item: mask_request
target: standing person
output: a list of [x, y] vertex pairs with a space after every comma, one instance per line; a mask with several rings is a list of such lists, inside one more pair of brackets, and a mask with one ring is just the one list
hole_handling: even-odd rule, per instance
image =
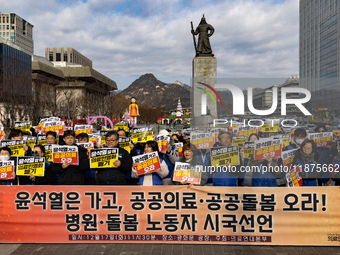
[[[11, 160], [11, 149], [7, 147], [0, 147], [0, 161], [7, 161]], [[13, 170], [12, 177], [15, 179], [9, 180], [0, 180], [0, 185], [15, 185], [17, 184], [17, 180], [15, 172], [16, 172], [16, 166], [14, 166], [14, 172]], [[13, 158], [12, 160], [14, 160]]]
[[[58, 185], [83, 185], [85, 181], [84, 173], [89, 169], [89, 162], [86, 149], [80, 146], [76, 146], [78, 147], [78, 159], [79, 165], [71, 165], [68, 163], [63, 163], [61, 164], [57, 163], [53, 163], [52, 168], [52, 173], [60, 174], [59, 175]], [[75, 146], [75, 132], [72, 130], [68, 130], [64, 132], [64, 137], [63, 139], [66, 145], [71, 146]]]
[[[84, 174], [85, 179], [84, 184], [87, 185], [95, 185], [95, 171], [94, 173], [93, 169], [89, 168]], [[81, 133], [77, 136], [78, 142], [79, 144], [84, 143], [88, 143], [89, 141], [89, 137], [87, 133]]]
[[[128, 173], [127, 174], [127, 185], [137, 185], [138, 182], [139, 181], [131, 176], [131, 172], [130, 172]], [[131, 140], [130, 145], [130, 157], [139, 155], [136, 149], [134, 144], [133, 144]], [[126, 130], [120, 129], [116, 131], [120, 139], [121, 137], [123, 138], [128, 137], [127, 134], [128, 133], [124, 131]]]
[[212, 51], [209, 40], [209, 37], [213, 35], [214, 31], [214, 30], [213, 26], [212, 26], [206, 22], [204, 15], [203, 16], [200, 23], [194, 32], [194, 30], [191, 30], [191, 32], [194, 36], [195, 35], [199, 34], [198, 43], [196, 51], [196, 55], [205, 54], [212, 54]]
[[[24, 184], [33, 185], [48, 185], [51, 183], [52, 173], [52, 163], [45, 160], [45, 170], [44, 175], [43, 177], [39, 176], [34, 176], [31, 172], [30, 174], [29, 181], [25, 183], [24, 183], [21, 181], [20, 180], [21, 185], [26, 185]], [[45, 148], [43, 145], [39, 144], [35, 145], [34, 144], [33, 155], [34, 156], [41, 157], [45, 157]]]
[[317, 180], [315, 180], [324, 174], [322, 171], [319, 173], [314, 169], [316, 169], [316, 165], [320, 163], [321, 158], [316, 146], [315, 142], [312, 140], [306, 139], [301, 145], [300, 150], [296, 151], [295, 156], [292, 163], [292, 166], [297, 165], [301, 165], [302, 169], [301, 169], [300, 173], [299, 173], [303, 181], [302, 187], [303, 186], [317, 186]]
[[129, 115], [133, 121], [136, 126], [137, 124], [137, 117], [140, 116], [139, 113], [139, 111], [137, 103], [136, 103], [137, 101], [135, 97], [131, 97], [131, 100], [130, 98], [131, 103], [129, 107]]
[[132, 161], [131, 157], [126, 150], [118, 147], [119, 137], [116, 131], [109, 131], [106, 135], [106, 144], [107, 148], [118, 148], [118, 160], [114, 161], [113, 164], [116, 167], [101, 169], [94, 169], [98, 171], [97, 178], [98, 184], [105, 185], [127, 185], [127, 173], [131, 172], [132, 166]]
[[[245, 186], [252, 187], [250, 186], [259, 187], [277, 187], [278, 185], [275, 178], [273, 174], [267, 171], [263, 171], [263, 166], [268, 167], [270, 166], [275, 167], [278, 165], [277, 164], [269, 155], [262, 160], [254, 160], [254, 158], [251, 159], [244, 162], [245, 166], [247, 165], [251, 168], [252, 167], [256, 167], [257, 170], [255, 172], [251, 171], [246, 171], [244, 176], [242, 185]], [[259, 140], [259, 136], [256, 134], [251, 134], [248, 139], [250, 142], [254, 142], [258, 140]]]
[[[243, 166], [243, 145], [239, 150], [239, 160], [240, 164], [235, 166], [236, 168], [236, 172], [225, 171], [225, 172], [222, 171], [213, 173], [213, 186], [238, 186], [238, 180], [237, 176], [243, 174], [239, 171], [242, 164]], [[221, 131], [218, 135], [218, 139], [219, 141], [214, 144], [214, 147], [222, 147], [231, 146], [232, 144], [232, 133], [228, 131]], [[230, 165], [227, 161], [226, 164], [227, 169], [230, 169]], [[210, 165], [212, 165], [211, 162]]]
[[[23, 132], [21, 130], [17, 129], [12, 129], [8, 138], [12, 140], [23, 140]], [[24, 156], [32, 156], [32, 151], [30, 147], [25, 144], [24, 146], [24, 150], [25, 152]]]
[[[57, 144], [57, 136], [56, 132], [52, 131], [48, 131], [46, 134], [46, 141], [47, 145], [50, 145]], [[57, 185], [58, 183], [59, 178], [59, 174], [54, 173], [52, 172], [51, 180], [51, 184], [53, 185]], [[52, 169], [52, 164], [51, 167]], [[51, 161], [50, 163], [52, 163]]]
[[291, 141], [289, 145], [288, 145], [286, 150], [290, 150], [300, 148], [301, 145], [306, 138], [307, 134], [306, 130], [302, 128], [297, 128], [294, 133], [294, 136]]
[[144, 186], [148, 186], [163, 185], [163, 183], [162, 179], [167, 176], [169, 172], [168, 167], [166, 163], [163, 159], [159, 152], [157, 142], [155, 141], [147, 141], [145, 145], [144, 153], [158, 152], [159, 157], [160, 161], [161, 169], [160, 171], [150, 173], [139, 176], [137, 174], [136, 168], [137, 164], [135, 163], [132, 164], [132, 169], [131, 176], [135, 178], [139, 178], [138, 186], [139, 185]]
[[[192, 144], [185, 144], [183, 147], [183, 156], [177, 161], [183, 163], [188, 163], [192, 166], [202, 166], [202, 164], [197, 156], [197, 151], [196, 147]], [[203, 186], [207, 183], [208, 177], [206, 171], [203, 171], [201, 177], [201, 181], [199, 186]], [[179, 182], [173, 181], [173, 184], [176, 185], [184, 185], [188, 184], [187, 181]], [[173, 175], [172, 178], [170, 179], [173, 179]], [[173, 171], [173, 173], [172, 176], [174, 173]]]

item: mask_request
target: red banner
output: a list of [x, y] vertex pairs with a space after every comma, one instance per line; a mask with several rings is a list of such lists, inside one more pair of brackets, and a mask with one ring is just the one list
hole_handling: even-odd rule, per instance
[[230, 187], [222, 193], [221, 187], [191, 187], [179, 185], [173, 186], [57, 186], [27, 186], [0, 186], [0, 201], [1, 207], [0, 222], [1, 226], [0, 243], [124, 243], [128, 244], [139, 243], [219, 244], [274, 245], [311, 245], [340, 246], [339, 232], [340, 218], [339, 187], [273, 188], [251, 187]]
[[302, 186], [302, 178], [301, 178], [299, 173], [302, 171], [300, 165], [297, 165], [286, 175], [288, 187], [298, 187]]

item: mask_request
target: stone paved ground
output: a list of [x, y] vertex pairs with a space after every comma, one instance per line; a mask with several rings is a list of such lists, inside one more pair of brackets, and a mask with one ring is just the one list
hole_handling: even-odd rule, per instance
[[223, 255], [240, 254], [251, 255], [255, 254], [264, 255], [289, 255], [291, 254], [296, 255], [305, 254], [310, 255], [319, 254], [323, 255], [334, 254], [340, 254], [340, 247], [319, 247], [281, 246], [250, 246], [244, 245], [240, 246], [226, 245], [197, 245], [163, 244], [133, 244], [128, 244], [20, 244], [0, 244], [0, 254], [3, 255], [35, 254], [44, 255], [67, 255], [72, 254], [76, 255], [89, 254], [97, 255], [101, 254], [128, 255], [142, 255], [146, 254], [151, 255], [172, 255], [170, 254], [179, 255]]

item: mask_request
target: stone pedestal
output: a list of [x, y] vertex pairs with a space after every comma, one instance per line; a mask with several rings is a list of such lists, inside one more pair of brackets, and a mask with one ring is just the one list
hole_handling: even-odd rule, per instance
[[192, 118], [191, 122], [193, 127], [208, 127], [209, 122], [210, 124], [215, 119], [217, 119], [217, 107], [215, 103], [209, 94], [209, 93], [217, 100], [214, 92], [209, 88], [202, 84], [198, 83], [199, 82], [207, 84], [214, 88], [216, 83], [217, 69], [217, 61], [215, 57], [211, 56], [198, 56], [193, 59], [193, 75], [191, 81], [192, 89], [191, 96], [191, 100]]

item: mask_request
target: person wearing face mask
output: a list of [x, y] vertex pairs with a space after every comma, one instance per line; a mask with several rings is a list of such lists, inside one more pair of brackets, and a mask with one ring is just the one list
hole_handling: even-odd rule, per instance
[[297, 128], [294, 133], [294, 137], [291, 139], [290, 144], [284, 149], [287, 150], [291, 150], [295, 149], [300, 148], [301, 145], [306, 138], [307, 134], [306, 130], [302, 128]]
[[[183, 156], [177, 161], [183, 163], [188, 163], [192, 166], [198, 166], [198, 165], [202, 166], [202, 163], [197, 156], [197, 151], [196, 147], [192, 144], [185, 144], [183, 147]], [[201, 180], [200, 185], [194, 185], [197, 186], [203, 186], [207, 183], [208, 177], [206, 171], [203, 171], [201, 176]], [[186, 185], [188, 184], [187, 181], [180, 182], [174, 181], [173, 180], [173, 184], [176, 185]], [[173, 177], [173, 175], [171, 179], [172, 181]]]
[[[0, 161], [7, 161], [11, 160], [10, 154], [11, 156], [11, 152], [10, 148], [6, 147], [1, 147], [0, 150]], [[17, 179], [15, 173], [16, 172], [14, 168], [14, 173], [13, 171], [12, 176], [15, 178], [11, 180], [0, 180], [0, 185], [16, 185], [17, 183]], [[16, 166], [15, 167], [16, 169]]]
[[136, 168], [137, 164], [135, 163], [132, 164], [132, 169], [131, 176], [134, 178], [139, 178], [138, 186], [139, 185], [144, 186], [148, 186], [163, 185], [163, 183], [162, 179], [167, 176], [169, 172], [168, 167], [166, 163], [163, 159], [161, 154], [159, 153], [158, 146], [156, 141], [147, 141], [145, 145], [144, 153], [158, 152], [159, 157], [160, 161], [161, 169], [160, 171], [150, 173], [138, 176], [137, 173]]

